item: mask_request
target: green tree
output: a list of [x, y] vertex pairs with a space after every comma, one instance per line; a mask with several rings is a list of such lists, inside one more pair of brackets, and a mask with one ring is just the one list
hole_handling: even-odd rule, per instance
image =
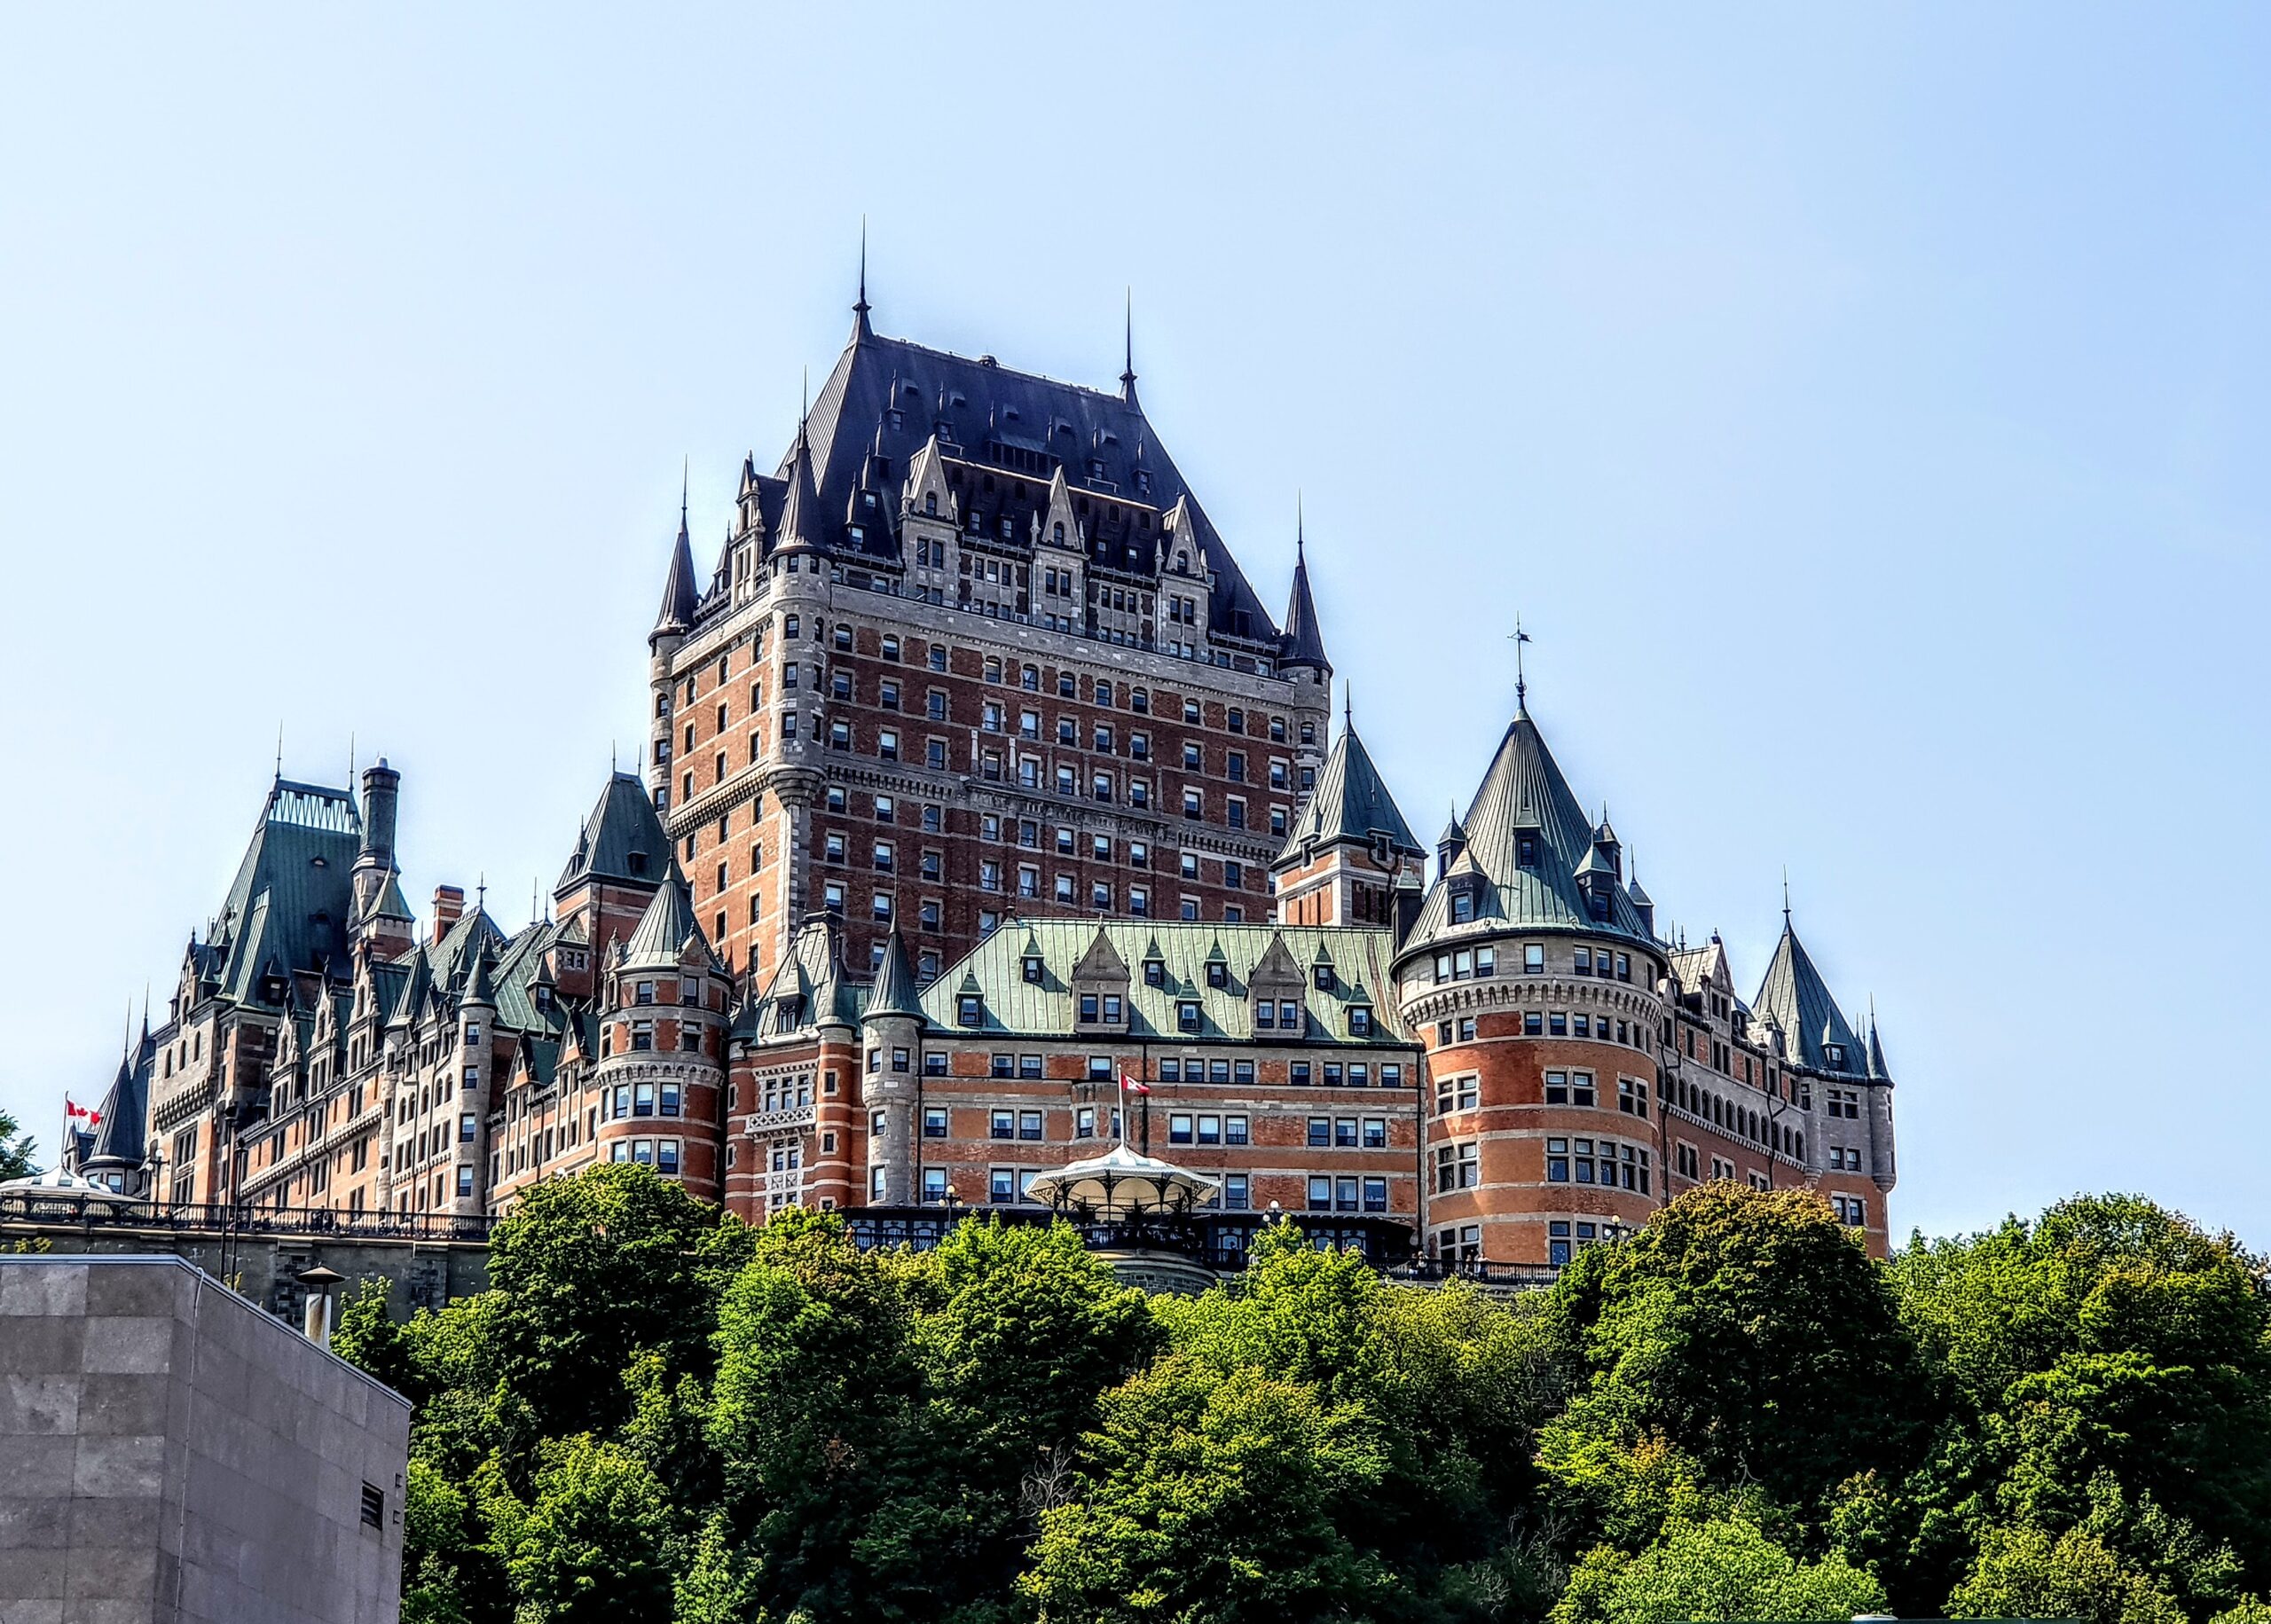
[[38, 1170], [33, 1159], [35, 1147], [32, 1135], [22, 1131], [18, 1121], [4, 1110], [0, 1110], [0, 1181], [33, 1176]]
[[1170, 1619], [1184, 1624], [1285, 1624], [1328, 1616], [1390, 1616], [1396, 1578], [1382, 1562], [1351, 1542], [1333, 1514], [1379, 1487], [1387, 1461], [1377, 1423], [1361, 1406], [1332, 1404], [1313, 1385], [1269, 1377], [1247, 1365], [1222, 1373], [1178, 1353], [1105, 1396], [1100, 1426], [1086, 1442], [1083, 1479], [1073, 1500], [1041, 1513], [1041, 1535], [1018, 1587], [1046, 1620], [1065, 1624]]
[[717, 1211], [690, 1198], [678, 1183], [634, 1163], [602, 1164], [572, 1179], [544, 1181], [530, 1188], [492, 1234], [489, 1269], [493, 1305], [473, 1322], [472, 1376], [483, 1388], [503, 1388], [513, 1404], [498, 1417], [515, 1451], [536, 1440], [609, 1431], [623, 1423], [630, 1402], [621, 1376], [638, 1351], [660, 1353], [672, 1374], [708, 1372], [717, 1287], [711, 1266], [737, 1263], [744, 1244], [737, 1225], [720, 1226]]
[[1993, 1232], [1935, 1242], [1916, 1238], [1890, 1268], [1903, 1314], [1948, 1385], [1948, 1416], [1930, 1460], [1906, 1487], [1910, 1535], [1894, 1566], [1906, 1575], [1895, 1602], [1917, 1608], [1963, 1573], [1992, 1527], [2034, 1528], [2052, 1536], [2081, 1526], [2116, 1556], [2126, 1551], [2196, 1612], [2271, 1576], [2271, 1311], [2262, 1260], [2142, 1198], [2110, 1195], [2063, 1201], [2031, 1223], [2013, 1218]]
[[2065, 1619], [2090, 1620], [2092, 1624], [2182, 1624], [2184, 1614], [2173, 1597], [2109, 1549], [2096, 1537], [2077, 1527], [2057, 1536], [2032, 1527], [2001, 1527], [1987, 1530], [1970, 1573], [1947, 1597], [1945, 1616], [1953, 1619]]
[[617, 1446], [581, 1436], [542, 1444], [527, 1502], [517, 1496], [493, 1463], [475, 1477], [475, 1491], [492, 1530], [492, 1543], [515, 1603], [515, 1624], [670, 1624], [674, 1603], [672, 1576], [677, 1563], [676, 1518], [659, 1481], [640, 1460]]
[[1585, 1555], [1550, 1615], [1551, 1624], [1672, 1624], [1684, 1620], [1843, 1619], [1882, 1609], [1883, 1595], [1874, 1580], [1835, 1553], [1812, 1565], [1801, 1562], [1747, 1519], [1724, 1518], [1702, 1523], [1674, 1521], [1638, 1556], [1602, 1546]]
[[1598, 1528], [1634, 1507], [1611, 1492], [1631, 1474], [1612, 1468], [1620, 1456], [1637, 1465], [1691, 1461], [1697, 1487], [1754, 1485], [1774, 1502], [1811, 1513], [1846, 1479], [1874, 1467], [1906, 1471], [1929, 1414], [1926, 1377], [1881, 1269], [1818, 1196], [1805, 1191], [1754, 1192], [1716, 1182], [1684, 1193], [1627, 1243], [1584, 1253], [1557, 1284], [1545, 1311], [1562, 1368], [1578, 1393], [1544, 1432], [1539, 1459], [1560, 1498]]

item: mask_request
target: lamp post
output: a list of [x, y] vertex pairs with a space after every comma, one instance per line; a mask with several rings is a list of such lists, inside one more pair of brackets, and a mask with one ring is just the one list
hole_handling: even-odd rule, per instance
[[307, 1339], [327, 1349], [334, 1322], [331, 1289], [344, 1282], [343, 1275], [319, 1263], [295, 1276], [298, 1282], [308, 1290], [303, 1324]]

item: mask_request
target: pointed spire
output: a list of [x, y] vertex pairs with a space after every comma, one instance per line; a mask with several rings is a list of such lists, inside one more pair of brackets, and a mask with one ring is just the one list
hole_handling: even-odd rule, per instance
[[1514, 631], [1510, 637], [1515, 645], [1517, 660], [1517, 718], [1528, 717], [1526, 702], [1527, 687], [1523, 648], [1532, 639], [1522, 630], [1518, 613]]
[[1307, 667], [1330, 675], [1331, 664], [1324, 646], [1306, 565], [1305, 550], [1305, 522], [1297, 495], [1297, 559], [1281, 643], [1280, 667]]
[[1132, 405], [1136, 402], [1136, 374], [1133, 366], [1132, 348], [1132, 286], [1127, 290], [1126, 300], [1124, 352], [1124, 368], [1120, 378], [1122, 400]]
[[863, 214], [861, 222], [857, 301], [853, 307], [855, 324], [853, 337], [854, 343], [872, 336], [869, 317], [870, 307], [867, 296], [866, 277], [867, 263], [867, 220]]
[[817, 492], [808, 436], [808, 400], [792, 450], [787, 481], [788, 489], [778, 525], [775, 549], [799, 546], [819, 547], [821, 544]]
[[463, 1003], [494, 1008], [497, 1000], [491, 975], [492, 957], [489, 938], [483, 934], [479, 936]]
[[1871, 1079], [1890, 1081], [1890, 1073], [1881, 1042], [1873, 995], [1869, 1000], [1868, 1024], [1866, 1044], [1866, 1074]]
[[895, 923], [886, 937], [884, 953], [863, 1018], [873, 1019], [886, 1016], [910, 1016], [920, 1020], [923, 1014], [918, 998], [919, 985], [900, 930]]
[[686, 488], [682, 485], [681, 522], [676, 537], [657, 620], [650, 637], [650, 643], [664, 636], [681, 634], [692, 627], [698, 599], [688, 526]]

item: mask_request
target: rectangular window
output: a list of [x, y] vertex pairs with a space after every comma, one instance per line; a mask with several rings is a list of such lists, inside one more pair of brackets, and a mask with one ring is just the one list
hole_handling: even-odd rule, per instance
[[1242, 1146], [1249, 1143], [1250, 1126], [1249, 1118], [1245, 1115], [1231, 1115], [1224, 1118], [1224, 1140], [1227, 1144]]
[[1173, 1144], [1188, 1145], [1193, 1143], [1194, 1118], [1189, 1114], [1175, 1114], [1169, 1117], [1169, 1142]]
[[1018, 1138], [1026, 1141], [1041, 1141], [1043, 1137], [1043, 1113], [1036, 1109], [1019, 1111], [1018, 1123]]
[[1239, 1211], [1249, 1210], [1251, 1205], [1250, 1175], [1241, 1173], [1226, 1174], [1223, 1181], [1222, 1204], [1226, 1210]]
[[994, 1109], [990, 1113], [990, 1137], [999, 1140], [1008, 1140], [1016, 1136], [1015, 1112], [1006, 1109]]
[[925, 1106], [923, 1114], [923, 1137], [942, 1139], [948, 1136], [948, 1112], [946, 1107]]
[[1308, 1205], [1309, 1210], [1326, 1212], [1332, 1211], [1332, 1178], [1325, 1175], [1311, 1175], [1308, 1180]]

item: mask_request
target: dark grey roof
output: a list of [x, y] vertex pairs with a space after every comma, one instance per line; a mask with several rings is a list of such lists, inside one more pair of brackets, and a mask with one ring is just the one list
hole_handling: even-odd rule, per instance
[[1872, 1009], [1867, 1037], [1867, 1074], [1872, 1079], [1890, 1080], [1890, 1071], [1884, 1057], [1876, 1022]]
[[1368, 845], [1375, 835], [1385, 836], [1395, 849], [1418, 857], [1425, 854], [1352, 725], [1344, 725], [1308, 800], [1296, 818], [1277, 862], [1282, 864], [1333, 841], [1348, 841]]
[[920, 987], [900, 933], [895, 924], [886, 938], [883, 960], [869, 992], [863, 1018], [871, 1019], [884, 1016], [913, 1016], [919, 1021], [924, 1016], [919, 997]]
[[[1465, 843], [1450, 866], [1451, 876], [1480, 876], [1473, 923], [1452, 922], [1446, 876], [1438, 875], [1409, 935], [1413, 947], [1441, 937], [1498, 933], [1509, 929], [1554, 929], [1619, 934], [1644, 942], [1651, 940], [1624, 887], [1609, 880], [1610, 917], [1596, 920], [1578, 881], [1579, 874], [1599, 872], [1607, 861], [1595, 857], [1593, 825], [1564, 778], [1526, 708], [1519, 710], [1460, 825]], [[1539, 839], [1538, 861], [1527, 869], [1518, 862], [1518, 836], [1527, 830]]]
[[614, 773], [586, 821], [554, 890], [556, 895], [590, 879], [642, 885], [657, 885], [669, 863], [670, 844], [644, 785], [635, 774]]
[[107, 1094], [98, 1108], [102, 1119], [78, 1158], [81, 1170], [98, 1165], [139, 1167], [145, 1160], [148, 1094], [157, 1047], [149, 1032], [145, 1019], [142, 1037], [135, 1050], [124, 1058]]
[[1325, 652], [1306, 568], [1304, 543], [1297, 531], [1297, 559], [1282, 639], [1281, 664], [1292, 666], [1307, 666], [1328, 671], [1332, 669]]
[[[982, 533], [995, 537], [1004, 515], [1020, 539], [1046, 511], [1051, 473], [1063, 466], [1076, 502], [1085, 502], [1091, 563], [1154, 577], [1161, 562], [1162, 518], [1190, 490], [1132, 396], [1092, 389], [874, 333], [863, 318], [814, 398], [798, 435], [773, 476], [754, 476], [768, 553], [795, 537], [841, 555], [902, 562], [896, 498], [912, 459], [935, 434], [948, 449], [965, 514], [976, 511]], [[1193, 498], [1189, 498], [1198, 542], [1215, 572], [1211, 631], [1276, 645], [1280, 631]], [[884, 496], [874, 509], [858, 506], [863, 486]]]
[[682, 505], [681, 520], [673, 547], [672, 556], [655, 628], [650, 636], [656, 637], [688, 631], [695, 618], [698, 599], [685, 509]]
[[[1785, 1032], [1788, 1058], [1820, 1072], [1864, 1076], [1867, 1055], [1786, 916], [1785, 928], [1752, 1008], [1760, 1018], [1771, 1018]], [[1826, 1045], [1840, 1045], [1843, 1062], [1833, 1063], [1826, 1055]]]
[[223, 994], [241, 1002], [257, 1002], [263, 974], [309, 971], [321, 965], [342, 976], [349, 964], [348, 929], [354, 911], [350, 871], [360, 844], [361, 821], [351, 792], [278, 780], [218, 917], [210, 927], [199, 966], [200, 980], [210, 978]]

